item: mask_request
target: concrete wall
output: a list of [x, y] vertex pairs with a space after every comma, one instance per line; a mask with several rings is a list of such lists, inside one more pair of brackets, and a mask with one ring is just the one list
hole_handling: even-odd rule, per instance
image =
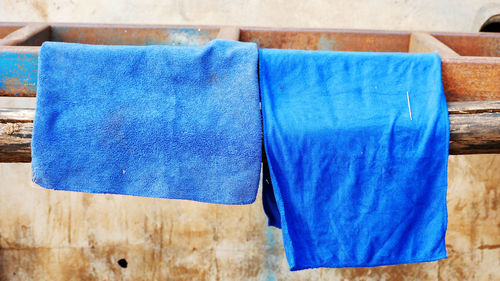
[[399, 0], [311, 0], [307, 1], [295, 0], [168, 0], [161, 1], [153, 0], [135, 0], [113, 1], [91, 0], [0, 0], [0, 21], [34, 21], [75, 22], [165, 24], [191, 24], [290, 27], [347, 28], [407, 30], [411, 29], [441, 31], [478, 31], [475, 21], [482, 7], [498, 11], [494, 6], [500, 4], [497, 0], [421, 0], [417, 1]]
[[[284, 255], [280, 231], [267, 227], [260, 200], [249, 206], [227, 206], [181, 201], [110, 195], [97, 195], [43, 190], [31, 185], [29, 164], [0, 164], [0, 280], [500, 280], [500, 155], [478, 155], [472, 156], [450, 157], [448, 198], [449, 224], [446, 243], [450, 258], [439, 262], [357, 269], [320, 269], [290, 272]], [[244, 0], [240, 1], [169, 1], [133, 0], [120, 2], [91, 0], [85, 1], [64, 0], [44, 1], [22, 0], [0, 0], [0, 21], [102, 22], [123, 23], [188, 24], [219, 24], [252, 26], [350, 28], [462, 31], [475, 31], [477, 12], [489, 1], [391, 1], [387, 0], [287, 1]], [[125, 258], [129, 266], [122, 268], [116, 262]], [[2, 100], [0, 106], [12, 102]]]

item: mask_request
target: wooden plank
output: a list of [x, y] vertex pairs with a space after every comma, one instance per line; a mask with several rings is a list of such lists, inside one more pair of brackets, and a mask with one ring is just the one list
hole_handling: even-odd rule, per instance
[[[456, 103], [452, 102], [448, 103], [450, 124], [450, 155], [467, 154], [500, 153], [500, 101], [488, 101], [486, 102], [460, 102]], [[34, 109], [24, 108], [5, 108], [0, 111], [0, 162], [31, 162], [31, 157], [30, 147], [33, 125]]]
[[26, 123], [33, 122], [34, 118], [35, 110], [32, 108], [0, 108], [0, 123]]
[[217, 36], [217, 39], [239, 41], [240, 37], [240, 31], [239, 27], [225, 26], [226, 27], [221, 27]]
[[50, 25], [43, 23], [33, 23], [25, 26], [11, 33], [2, 39], [0, 39], [0, 46], [15, 46], [19, 45], [32, 46], [38, 46], [45, 41], [49, 40], [50, 36]]
[[450, 114], [450, 154], [483, 154], [500, 153], [500, 113], [496, 112], [494, 113], [460, 114]]
[[454, 51], [450, 48], [431, 35], [427, 33], [421, 32], [412, 32], [411, 34], [409, 48], [409, 52], [415, 53], [437, 52], [442, 57], [456, 57], [460, 55]]
[[15, 122], [13, 123], [0, 123], [0, 162], [17, 163], [27, 162], [31, 162], [31, 141], [33, 126], [33, 122]]
[[500, 112], [500, 101], [471, 101], [467, 102], [452, 102], [448, 103], [448, 108], [449, 114], [464, 114], [487, 113], [491, 113]]

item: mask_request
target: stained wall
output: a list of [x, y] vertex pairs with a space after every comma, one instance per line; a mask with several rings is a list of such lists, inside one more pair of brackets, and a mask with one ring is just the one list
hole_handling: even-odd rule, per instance
[[[31, 185], [29, 164], [0, 164], [0, 280], [500, 280], [500, 155], [450, 156], [448, 200], [449, 223], [446, 241], [449, 258], [438, 262], [362, 269], [319, 269], [290, 272], [284, 255], [280, 231], [267, 227], [260, 200], [249, 206], [223, 206], [192, 202], [113, 195], [96, 195], [45, 190]], [[377, 1], [373, 0], [355, 1], [340, 0], [332, 1], [267, 1], [263, 0], [233, 1], [172, 1], [132, 0], [126, 1], [0, 0], [0, 21], [103, 22], [116, 23], [193, 24], [217, 24], [255, 26], [389, 29], [459, 31], [474, 31], [476, 14], [489, 1], [431, 1]], [[127, 260], [127, 267], [123, 269], [117, 262], [121, 259]], [[3, 99], [1, 105], [12, 104]]]

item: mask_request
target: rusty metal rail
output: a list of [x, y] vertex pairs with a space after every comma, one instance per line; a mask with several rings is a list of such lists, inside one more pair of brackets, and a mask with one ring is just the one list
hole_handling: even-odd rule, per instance
[[[166, 45], [202, 45], [215, 38], [257, 43], [260, 48], [279, 48], [313, 50], [360, 51], [383, 52], [437, 52], [441, 55], [443, 85], [448, 102], [451, 129], [450, 154], [500, 153], [500, 34], [482, 33], [441, 33], [319, 29], [291, 29], [201, 26], [120, 25], [58, 24], [46, 24], [0, 23], [0, 96], [14, 97], [18, 96], [36, 97], [37, 65], [39, 46], [45, 41], [75, 42], [80, 43], [117, 45], [115, 44], [138, 45], [161, 44]], [[29, 162], [33, 109], [0, 109], [0, 162]]]

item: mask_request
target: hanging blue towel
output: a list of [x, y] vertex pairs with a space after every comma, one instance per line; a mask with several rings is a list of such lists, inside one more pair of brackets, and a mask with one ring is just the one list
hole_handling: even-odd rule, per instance
[[216, 40], [203, 47], [144, 46], [102, 46], [48, 42], [43, 44], [40, 52], [37, 103], [32, 146], [32, 177], [34, 182], [46, 188], [96, 193], [107, 193], [190, 200], [224, 204], [248, 204], [255, 200], [260, 177], [262, 137], [257, 70], [258, 51], [256, 44]]
[[[432, 261], [446, 258], [445, 237], [447, 222], [446, 198], [449, 127], [446, 102], [442, 87], [440, 57], [435, 54], [329, 52], [263, 49], [259, 51], [259, 73], [264, 126], [264, 138], [273, 192], [263, 192], [263, 198], [270, 225], [281, 227], [286, 255], [291, 270], [321, 267], [364, 267]], [[271, 206], [274, 199], [277, 206]]]

